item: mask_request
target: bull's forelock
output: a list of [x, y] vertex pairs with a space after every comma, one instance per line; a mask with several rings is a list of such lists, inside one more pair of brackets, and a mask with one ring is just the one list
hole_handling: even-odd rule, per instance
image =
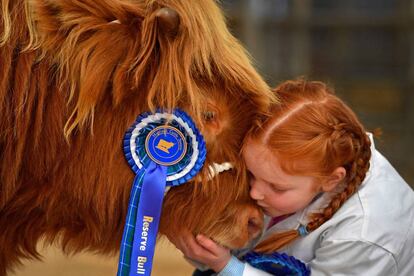
[[[220, 86], [226, 93], [243, 94], [259, 107], [267, 107], [273, 96], [268, 87], [252, 66], [248, 55], [237, 40], [227, 29], [224, 16], [214, 0], [189, 1], [173, 0], [122, 1], [108, 0], [103, 1], [33, 0], [24, 2], [29, 33], [27, 41], [22, 42], [27, 50], [40, 49], [38, 57], [47, 57], [58, 65], [61, 86], [70, 92], [69, 99], [75, 102], [73, 112], [66, 125], [65, 131], [67, 136], [77, 127], [93, 121], [94, 109], [111, 93], [113, 105], [119, 105], [133, 93], [140, 93], [146, 104], [145, 108], [153, 110], [159, 106], [171, 109], [183, 102], [187, 102], [196, 121], [201, 122], [203, 98], [199, 95], [205, 93], [205, 86]], [[4, 12], [5, 30], [2, 41], [7, 40], [9, 34], [7, 26], [9, 14]]]

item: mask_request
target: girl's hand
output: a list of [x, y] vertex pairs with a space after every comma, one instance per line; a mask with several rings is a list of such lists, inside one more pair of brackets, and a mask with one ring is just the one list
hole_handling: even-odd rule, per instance
[[185, 234], [173, 240], [169, 240], [184, 254], [185, 257], [190, 259], [201, 263], [206, 265], [210, 268], [217, 272], [221, 271], [227, 264], [231, 258], [230, 250], [224, 247], [219, 245], [212, 240], [200, 234], [195, 237], [190, 233], [185, 233]]

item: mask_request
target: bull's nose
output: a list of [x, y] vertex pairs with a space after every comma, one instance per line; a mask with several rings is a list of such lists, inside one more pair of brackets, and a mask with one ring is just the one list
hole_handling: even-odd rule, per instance
[[264, 222], [262, 213], [257, 210], [251, 214], [251, 215], [248, 220], [248, 230], [249, 240], [255, 239], [256, 238], [261, 234], [263, 227]]

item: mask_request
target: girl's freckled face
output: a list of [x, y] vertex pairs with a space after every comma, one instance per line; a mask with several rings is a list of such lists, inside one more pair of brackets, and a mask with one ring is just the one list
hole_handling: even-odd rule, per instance
[[274, 217], [294, 213], [306, 207], [321, 190], [318, 185], [315, 177], [309, 176], [290, 175], [281, 170], [280, 161], [266, 146], [259, 142], [249, 139], [244, 148], [243, 155], [250, 177], [250, 195], [264, 211], [268, 215]]

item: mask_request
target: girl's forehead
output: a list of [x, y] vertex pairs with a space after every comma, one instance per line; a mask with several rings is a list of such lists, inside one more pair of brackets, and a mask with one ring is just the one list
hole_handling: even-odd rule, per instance
[[248, 140], [246, 144], [243, 151], [243, 156], [247, 166], [248, 170], [252, 172], [256, 176], [260, 176], [264, 178], [283, 178], [284, 173], [281, 169], [279, 165], [279, 161], [276, 155], [271, 152], [266, 146], [259, 142], [251, 140]]
[[263, 144], [253, 142], [250, 144], [246, 144], [245, 149], [244, 147], [243, 155], [247, 168], [254, 177], [255, 178], [276, 185], [280, 188], [307, 187], [303, 184], [309, 183], [309, 184], [313, 183], [316, 179], [310, 176], [294, 175], [289, 174], [285, 172], [281, 169], [280, 162], [284, 162], [282, 161]]

